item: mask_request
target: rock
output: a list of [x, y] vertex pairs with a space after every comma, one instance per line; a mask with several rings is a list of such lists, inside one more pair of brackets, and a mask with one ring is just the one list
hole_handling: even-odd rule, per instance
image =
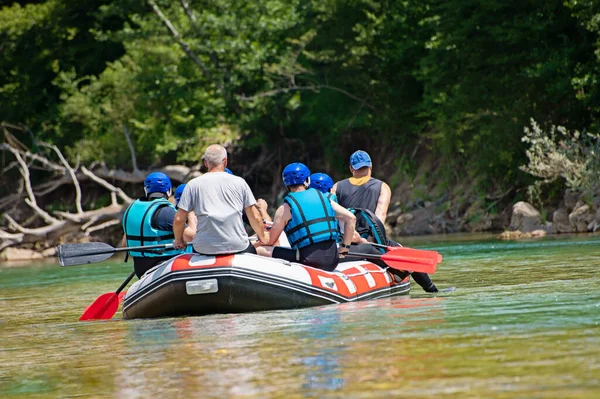
[[553, 212], [551, 232], [555, 234], [568, 233], [573, 233], [573, 228], [569, 220], [569, 216], [565, 208], [560, 208]]
[[53, 257], [57, 255], [56, 247], [52, 247], [46, 249], [41, 252], [42, 257]]
[[29, 249], [14, 248], [10, 247], [5, 249], [0, 254], [0, 260], [7, 261], [22, 261], [26, 260], [39, 259], [43, 258], [42, 253]]
[[576, 206], [576, 204], [579, 199], [581, 194], [578, 192], [570, 190], [566, 190], [565, 194], [563, 198], [565, 206], [568, 210], [573, 210]]
[[600, 230], [600, 208], [597, 208], [594, 219], [593, 219], [588, 226], [588, 231], [596, 232], [599, 228]]
[[543, 237], [547, 235], [547, 234], [546, 230], [540, 229], [539, 230], [535, 230], [532, 232], [531, 233], [531, 237]]
[[397, 223], [394, 232], [397, 235], [419, 235], [436, 233], [437, 228], [433, 227], [435, 212], [434, 206], [429, 208], [423, 208], [417, 209], [409, 213], [406, 213], [399, 216], [396, 221]]
[[402, 209], [399, 203], [395, 203], [394, 205], [389, 208], [392, 208], [388, 210], [386, 223], [387, 222], [392, 224], [396, 223], [397, 218], [402, 214]]
[[531, 204], [521, 201], [513, 205], [510, 227], [510, 229], [515, 231], [518, 230], [525, 233], [540, 229], [543, 229], [540, 213]]
[[590, 206], [586, 204], [581, 201], [578, 201], [574, 210], [569, 214], [568, 218], [576, 233], [577, 232], [588, 232], [588, 227], [594, 218], [595, 215], [592, 212]]
[[531, 233], [524, 233], [518, 230], [514, 231], [505, 231], [498, 236], [499, 239], [505, 240], [509, 240], [525, 238], [531, 238]]
[[547, 235], [546, 231], [542, 229], [538, 229], [540, 230], [535, 230], [531, 232], [522, 232], [518, 230], [514, 231], [505, 231], [498, 236], [499, 239], [506, 240], [522, 239], [543, 237]]
[[412, 213], [405, 213], [399, 215], [396, 220], [396, 225], [401, 225], [410, 222], [414, 217]]

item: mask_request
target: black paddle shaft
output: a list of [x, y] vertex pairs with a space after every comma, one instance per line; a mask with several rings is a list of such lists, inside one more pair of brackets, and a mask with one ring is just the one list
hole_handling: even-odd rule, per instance
[[116, 291], [115, 293], [118, 295], [127, 285], [132, 279], [135, 275], [135, 271], [133, 271], [128, 277], [120, 286]]
[[80, 253], [71, 255], [68, 257], [74, 257], [95, 255], [112, 254], [112, 253], [128, 251], [143, 251], [155, 249], [167, 249], [171, 244], [158, 244], [160, 245], [144, 246], [137, 246], [129, 247], [115, 248], [99, 251], [87, 252], [83, 251]]
[[381, 259], [383, 255], [371, 254], [361, 253], [349, 252], [342, 255], [345, 255], [355, 257], [359, 257], [367, 259]]

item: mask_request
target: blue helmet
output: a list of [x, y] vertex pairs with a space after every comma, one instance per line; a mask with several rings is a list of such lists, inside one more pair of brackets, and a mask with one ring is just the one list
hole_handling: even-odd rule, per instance
[[186, 186], [185, 182], [184, 184], [180, 184], [176, 189], [174, 194], [175, 204], [176, 205], [177, 205], [179, 201]]
[[170, 194], [172, 187], [171, 181], [167, 175], [161, 172], [154, 172], [149, 174], [146, 178], [144, 182], [144, 189], [147, 196], [152, 193], [161, 193]]
[[231, 175], [235, 175], [234, 174], [229, 168], [225, 168], [225, 172]]
[[334, 183], [330, 176], [324, 173], [315, 173], [310, 176], [310, 188], [314, 188], [324, 193], [330, 192], [331, 188], [333, 187]]
[[282, 178], [285, 186], [304, 184], [310, 176], [310, 171], [307, 166], [301, 163], [292, 163], [285, 167], [282, 173]]

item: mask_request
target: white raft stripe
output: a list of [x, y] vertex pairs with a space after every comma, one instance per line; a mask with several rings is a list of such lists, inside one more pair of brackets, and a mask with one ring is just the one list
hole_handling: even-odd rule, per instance
[[291, 279], [292, 280], [306, 284], [312, 285], [312, 281], [309, 273], [302, 264], [288, 262], [284, 260], [273, 258], [268, 258], [252, 254], [244, 254], [242, 255], [235, 255], [232, 262], [232, 266], [243, 269], [270, 275], [274, 277]]

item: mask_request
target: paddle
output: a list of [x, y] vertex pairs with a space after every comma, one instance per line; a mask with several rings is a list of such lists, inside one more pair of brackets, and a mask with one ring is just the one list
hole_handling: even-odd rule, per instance
[[69, 266], [96, 263], [106, 260], [113, 256], [115, 252], [136, 251], [161, 250], [171, 249], [174, 245], [168, 244], [115, 248], [108, 244], [99, 242], [91, 243], [65, 244], [57, 246], [57, 250], [60, 266]]
[[400, 254], [407, 256], [415, 257], [423, 259], [428, 259], [432, 262], [437, 264], [441, 263], [442, 259], [442, 255], [436, 251], [426, 250], [422, 250], [404, 247], [399, 244], [401, 246], [388, 246], [380, 244], [374, 243], [368, 243], [371, 245], [376, 247], [385, 249], [388, 251], [395, 251], [402, 250]]
[[120, 293], [127, 285], [135, 275], [135, 270], [128, 277], [115, 292], [107, 293], [101, 295], [89, 306], [88, 306], [79, 319], [80, 321], [106, 319], [111, 319], [114, 315], [117, 312], [121, 297]]
[[[405, 255], [406, 251], [398, 251], [407, 249], [409, 248], [397, 247], [393, 247], [387, 253], [380, 255], [349, 252], [344, 255], [347, 256], [368, 259], [375, 259], [383, 261], [391, 268], [404, 271], [421, 272], [431, 274], [435, 273], [438, 262], [436, 256], [436, 262], [429, 257], [423, 257], [415, 256], [414, 252], [408, 250], [408, 256]], [[420, 250], [412, 250], [416, 252]]]

